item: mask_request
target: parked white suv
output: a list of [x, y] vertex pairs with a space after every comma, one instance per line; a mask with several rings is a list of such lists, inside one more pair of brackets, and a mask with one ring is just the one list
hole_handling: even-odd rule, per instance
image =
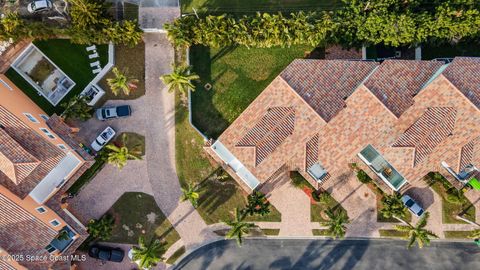
[[27, 5], [27, 8], [28, 12], [33, 13], [50, 10], [51, 9], [53, 8], [53, 5], [51, 1], [49, 0], [35, 0]]
[[91, 143], [91, 148], [98, 152], [99, 151], [115, 136], [116, 132], [109, 126]]

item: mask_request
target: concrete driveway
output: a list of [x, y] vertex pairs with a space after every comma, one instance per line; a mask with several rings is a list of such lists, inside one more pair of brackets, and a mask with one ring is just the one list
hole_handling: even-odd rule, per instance
[[353, 269], [357, 270], [392, 269], [398, 270], [423, 269], [447, 270], [456, 269], [480, 269], [480, 261], [478, 257], [480, 249], [472, 243], [459, 243], [433, 242], [431, 246], [420, 249], [416, 248], [406, 249], [406, 241], [392, 240], [341, 240], [313, 239], [247, 239], [240, 249], [234, 241], [220, 241], [205, 246], [186, 256], [174, 269], [207, 269], [211, 270], [222, 269], [297, 269], [305, 270], [312, 269], [337, 269], [348, 270]]

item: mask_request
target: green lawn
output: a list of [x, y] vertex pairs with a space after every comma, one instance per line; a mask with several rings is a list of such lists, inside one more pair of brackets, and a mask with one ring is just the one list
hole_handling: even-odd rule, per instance
[[[303, 58], [306, 52], [310, 52], [313, 48], [306, 46], [294, 46], [290, 48], [249, 49], [245, 47], [233, 47], [218, 49], [211, 49], [201, 46], [193, 46], [190, 51], [190, 59], [196, 73], [200, 76], [201, 80], [197, 85], [197, 89], [192, 96], [193, 123], [208, 137], [218, 137], [241, 113], [290, 62], [297, 58]], [[203, 88], [206, 83], [212, 84], [213, 88], [207, 91]]]
[[[463, 194], [461, 194], [459, 202], [452, 202], [448, 200], [448, 190], [452, 187], [450, 183], [444, 178], [442, 177], [433, 182], [429, 182], [431, 187], [442, 199], [442, 207], [443, 223], [449, 224], [454, 223], [465, 224], [465, 222], [460, 220], [456, 219], [456, 216], [465, 211], [464, 217], [470, 220], [475, 222], [475, 208], [469, 200]], [[433, 179], [433, 174], [431, 173], [426, 176], [426, 180]]]
[[280, 230], [281, 229], [261, 229], [261, 231], [262, 231], [264, 235], [271, 236], [277, 236], [279, 234]]
[[140, 152], [142, 157], [143, 156], [145, 155], [145, 137], [142, 135], [132, 132], [123, 132], [116, 137], [115, 142], [116, 144], [120, 145], [123, 143], [122, 138], [125, 133], [126, 137], [126, 145], [129, 150], [134, 149]]
[[403, 238], [407, 236], [407, 233], [405, 232], [401, 232], [396, 230], [380, 229], [379, 232], [380, 236], [383, 237], [399, 238]]
[[[233, 210], [236, 208], [242, 209], [246, 204], [246, 194], [238, 185], [233, 178], [229, 177], [221, 180], [214, 177], [210, 177], [200, 183], [200, 194], [199, 205], [197, 210], [206, 222], [208, 224], [217, 223], [223, 221], [233, 219]], [[270, 214], [263, 216], [247, 216], [244, 220], [253, 222], [256, 221], [266, 221], [277, 222], [281, 221], [281, 215], [272, 205]]]
[[136, 47], [131, 48], [121, 45], [115, 45], [115, 66], [122, 72], [126, 73], [129, 78], [138, 79], [137, 89], [131, 91], [130, 95], [126, 95], [121, 91], [117, 96], [112, 93], [106, 79], [115, 77], [114, 76], [112, 71], [108, 72], [103, 79], [99, 81], [98, 85], [107, 92], [95, 106], [100, 106], [108, 100], [113, 100], [117, 99], [124, 100], [139, 98], [145, 94], [145, 44], [141, 41]]
[[345, 209], [329, 194], [325, 191], [324, 193], [328, 195], [325, 196], [325, 201], [319, 202], [311, 203], [311, 221], [314, 222], [326, 222], [327, 218], [324, 212], [326, 209], [331, 208], [337, 210], [345, 211]]
[[285, 12], [289, 12], [303, 10], [331, 10], [337, 7], [341, 6], [341, 0], [265, 0], [180, 0], [182, 13], [188, 13], [193, 12], [192, 8], [196, 8], [198, 13], [220, 13], [224, 12], [229, 13], [254, 13], [258, 11], [265, 12], [276, 12], [280, 11]]
[[113, 229], [112, 236], [108, 241], [119, 243], [137, 244], [140, 235], [144, 235], [147, 241], [153, 237], [159, 238], [167, 243], [167, 248], [180, 239], [179, 235], [159, 208], [152, 196], [144, 193], [134, 192], [127, 192], [122, 195], [107, 213], [112, 215], [115, 219], [115, 224]]
[[445, 238], [450, 239], [469, 239], [469, 237], [472, 233], [472, 231], [445, 231], [444, 230]]
[[171, 255], [166, 261], [167, 264], [174, 264], [186, 251], [186, 250], [185, 246], [182, 246]]
[[470, 42], [466, 43], [461, 43], [453, 45], [449, 44], [437, 45], [428, 44], [422, 45], [422, 59], [427, 60], [438, 58], [451, 58], [457, 56], [472, 56], [479, 57], [480, 53], [479, 46], [480, 48], [480, 43]]
[[315, 236], [331, 236], [331, 232], [330, 234], [327, 229], [312, 229], [312, 234]]

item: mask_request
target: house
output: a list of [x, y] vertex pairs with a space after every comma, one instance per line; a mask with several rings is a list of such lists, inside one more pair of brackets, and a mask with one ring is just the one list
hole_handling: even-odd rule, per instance
[[85, 227], [67, 210], [62, 207], [62, 198], [67, 188], [87, 169], [93, 164], [93, 158], [81, 149], [75, 140], [71, 130], [57, 115], [49, 116], [44, 112], [5, 76], [0, 74], [0, 253], [18, 257], [17, 261], [8, 260], [9, 256], [0, 256], [0, 269], [50, 269], [69, 269], [67, 264], [62, 265], [63, 260], [55, 261], [54, 257], [71, 254], [88, 236]]
[[477, 173], [480, 166], [480, 58], [457, 57], [451, 62], [411, 60], [386, 60], [381, 63], [366, 61], [342, 60], [318, 60], [296, 59], [273, 80], [270, 84], [230, 126], [216, 141], [211, 141], [206, 150], [229, 171], [245, 190], [250, 191], [264, 185], [271, 185], [279, 175], [292, 171], [298, 171], [316, 188], [330, 189], [341, 182], [342, 177], [352, 164], [360, 166], [388, 192], [398, 191], [422, 179], [428, 172], [435, 171], [442, 173], [455, 187], [460, 188]]

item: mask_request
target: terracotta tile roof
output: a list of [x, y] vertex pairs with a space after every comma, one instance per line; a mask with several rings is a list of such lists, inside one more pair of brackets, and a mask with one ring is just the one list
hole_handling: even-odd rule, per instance
[[271, 107], [267, 112], [253, 128], [247, 132], [245, 136], [235, 145], [238, 147], [255, 147], [255, 164], [258, 165], [281, 144], [288, 137], [292, 134], [295, 127], [295, 109], [291, 107]]
[[319, 147], [319, 134], [317, 134], [311, 138], [306, 144], [305, 165], [305, 171], [318, 161]]
[[451, 107], [429, 107], [420, 118], [401, 135], [393, 145], [393, 147], [415, 147], [414, 167], [418, 164], [430, 154], [438, 144], [442, 142], [446, 138], [451, 135], [455, 125], [456, 115], [456, 109]]
[[461, 148], [460, 160], [459, 165], [458, 171], [460, 171], [464, 169], [467, 165], [471, 164], [475, 165], [480, 166], [480, 136], [472, 140]]
[[5, 260], [5, 261], [1, 259], [0, 260], [0, 270], [16, 270], [16, 268], [14, 267]]
[[[34, 169], [17, 184], [12, 181], [3, 171], [0, 171], [0, 184], [4, 186], [21, 198], [24, 198], [52, 169], [56, 167], [59, 162], [65, 157], [65, 153], [27, 126], [18, 118], [0, 105], [0, 123], [3, 127], [2, 130], [3, 138], [6, 138], [6, 133], [10, 137], [9, 142], [13, 144], [12, 140], [22, 147], [18, 149], [21, 153], [23, 148], [29, 155], [29, 161], [38, 160], [39, 162]], [[31, 168], [29, 164], [28, 169], [23, 170], [22, 175], [26, 175]]]
[[48, 252], [44, 249], [57, 235], [56, 231], [37, 219], [31, 214], [4, 195], [0, 193], [0, 247], [6, 250], [9, 254], [48, 255]]
[[18, 184], [23, 180], [41, 163], [20, 145], [2, 129], [0, 127], [0, 171], [16, 184]]
[[296, 59], [279, 75], [328, 123], [345, 105], [345, 99], [351, 95], [358, 86], [379, 64], [375, 62], [336, 60], [316, 60]]
[[466, 57], [456, 57], [448, 66], [442, 73], [450, 82], [454, 85], [474, 104], [480, 109], [480, 58]]
[[385, 60], [363, 84], [398, 118], [401, 114], [413, 104], [413, 98], [439, 69], [443, 64], [443, 62], [435, 61], [396, 60]]

